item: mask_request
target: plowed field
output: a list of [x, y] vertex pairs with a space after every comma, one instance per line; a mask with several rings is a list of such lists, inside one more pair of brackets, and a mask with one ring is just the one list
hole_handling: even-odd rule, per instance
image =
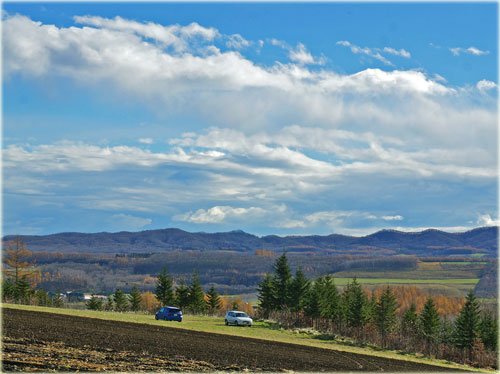
[[[290, 370], [301, 371], [389, 371], [434, 372], [446, 370], [441, 367], [377, 357], [283, 343], [149, 325], [110, 321], [47, 313], [27, 311], [3, 308], [4, 353], [3, 358], [4, 370], [89, 370], [93, 371], [108, 370], [116, 371], [163, 370], [173, 371], [240, 370], [246, 369], [272, 371]], [[44, 354], [43, 346], [54, 347], [59, 354], [48, 355], [49, 348]]]

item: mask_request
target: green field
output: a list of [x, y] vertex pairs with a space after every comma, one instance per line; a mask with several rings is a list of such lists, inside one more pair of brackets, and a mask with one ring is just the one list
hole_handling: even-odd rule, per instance
[[[451, 279], [453, 278], [435, 279], [424, 279], [402, 278], [357, 278], [357, 281], [361, 284], [375, 284], [390, 285], [399, 284], [403, 285], [426, 284], [450, 284], [475, 285], [480, 279], [475, 278]], [[343, 286], [347, 284], [352, 281], [352, 278], [334, 277], [335, 283], [336, 285]]]
[[129, 313], [106, 312], [85, 310], [62, 309], [22, 305], [2, 304], [2, 307], [63, 314], [108, 320], [147, 324], [199, 331], [261, 339], [273, 341], [311, 346], [348, 352], [359, 353], [402, 360], [433, 364], [445, 367], [466, 369], [470, 371], [484, 371], [453, 363], [442, 360], [429, 359], [408, 354], [400, 354], [395, 351], [381, 351], [376, 349], [355, 347], [335, 340], [320, 340], [312, 331], [291, 331], [277, 328], [267, 322], [256, 322], [252, 328], [238, 327], [229, 327], [225, 325], [222, 317], [197, 316], [186, 315], [182, 323], [161, 321], [156, 321], [152, 315]]

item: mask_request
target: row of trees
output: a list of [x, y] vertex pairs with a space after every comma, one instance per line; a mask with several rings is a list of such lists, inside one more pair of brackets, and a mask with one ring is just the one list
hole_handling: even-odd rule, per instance
[[171, 305], [175, 305], [182, 309], [195, 314], [216, 314], [222, 309], [222, 301], [220, 296], [213, 286], [208, 291], [205, 295], [198, 274], [194, 273], [189, 285], [182, 281], [175, 288], [173, 279], [164, 267], [158, 277], [155, 292], [157, 298], [161, 305], [166, 306]]
[[[224, 304], [222, 298], [212, 285], [206, 294], [202, 287], [198, 274], [193, 273], [190, 285], [182, 281], [175, 287], [174, 282], [165, 267], [157, 277], [154, 295], [157, 302], [151, 303], [149, 299], [150, 293], [141, 294], [135, 286], [128, 295], [121, 290], [117, 290], [105, 300], [100, 297], [93, 295], [91, 299], [87, 302], [87, 308], [94, 310], [111, 310], [120, 312], [145, 310], [152, 311], [160, 306], [176, 306], [192, 314], [218, 314], [222, 309]], [[235, 304], [233, 308], [237, 309], [239, 305]]]
[[387, 348], [417, 351], [430, 355], [436, 355], [471, 362], [481, 360], [495, 365], [494, 352], [497, 348], [497, 319], [490, 313], [482, 312], [473, 293], [469, 293], [459, 314], [451, 318], [443, 318], [439, 315], [433, 299], [429, 296], [420, 312], [414, 303], [404, 310], [399, 307], [399, 303], [392, 289], [387, 286], [379, 292], [367, 293], [355, 278], [340, 292], [337, 288], [332, 277], [324, 276], [312, 281], [306, 278], [299, 267], [293, 277], [285, 254], [276, 260], [273, 274], [267, 274], [258, 287], [259, 308], [263, 318], [275, 318], [286, 327], [312, 327], [323, 332], [350, 337], [359, 343], [374, 343]]

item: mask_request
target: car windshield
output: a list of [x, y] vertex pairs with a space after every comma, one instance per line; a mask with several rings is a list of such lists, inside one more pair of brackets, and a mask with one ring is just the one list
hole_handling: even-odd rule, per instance
[[171, 312], [176, 313], [180, 311], [180, 309], [176, 308], [168, 308], [168, 312]]
[[236, 317], [248, 317], [248, 315], [246, 313], [242, 312], [235, 312], [234, 315]]

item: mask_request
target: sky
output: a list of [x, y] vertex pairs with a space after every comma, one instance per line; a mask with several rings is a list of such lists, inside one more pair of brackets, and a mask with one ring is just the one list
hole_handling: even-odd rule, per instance
[[429, 228], [457, 231], [498, 224], [498, 76], [497, 3], [287, 3], [147, 3], [2, 3], [3, 167], [3, 234], [40, 235], [61, 232], [136, 231], [175, 227], [194, 232], [244, 231], [258, 235], [348, 234], [364, 235], [383, 229], [414, 231]]

